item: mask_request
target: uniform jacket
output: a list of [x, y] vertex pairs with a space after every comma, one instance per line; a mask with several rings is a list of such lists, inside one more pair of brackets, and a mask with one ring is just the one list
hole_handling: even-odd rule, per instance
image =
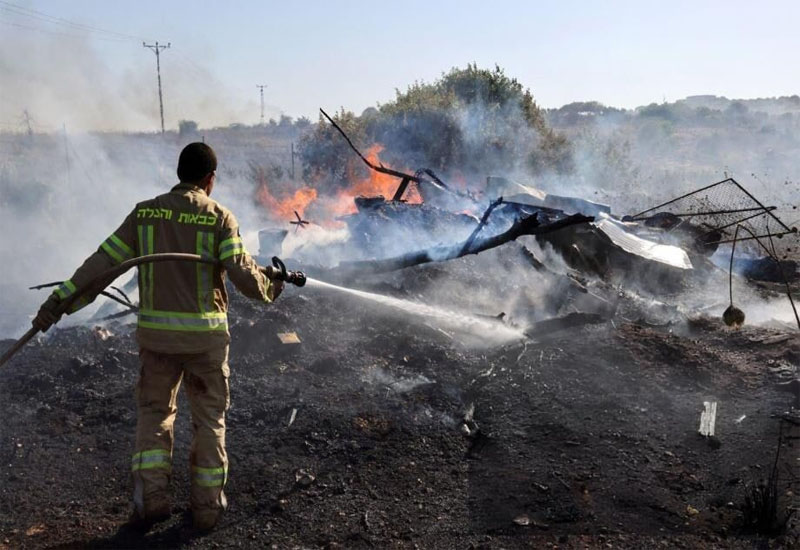
[[[72, 276], [54, 291], [62, 301], [102, 272], [131, 258], [156, 253], [176, 252], [196, 254], [219, 261], [214, 265], [195, 262], [165, 262], [144, 264], [138, 267], [138, 277], [140, 301], [137, 335], [140, 346], [160, 353], [202, 353], [228, 344], [230, 340], [227, 321], [228, 297], [225, 286], [225, 274], [245, 296], [268, 303], [272, 301], [272, 286], [245, 248], [239, 233], [238, 223], [231, 212], [209, 197], [203, 189], [187, 183], [180, 183], [169, 192], [138, 204], [114, 233], [109, 236]], [[95, 296], [84, 296], [76, 301], [71, 311], [79, 309], [94, 300]]]

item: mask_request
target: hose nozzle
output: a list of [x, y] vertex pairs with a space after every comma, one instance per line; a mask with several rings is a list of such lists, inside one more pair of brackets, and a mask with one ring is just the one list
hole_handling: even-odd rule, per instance
[[272, 280], [279, 280], [300, 287], [305, 286], [307, 278], [304, 272], [300, 271], [287, 271], [285, 264], [276, 256], [272, 258], [272, 266], [268, 266], [261, 268], [265, 275]]

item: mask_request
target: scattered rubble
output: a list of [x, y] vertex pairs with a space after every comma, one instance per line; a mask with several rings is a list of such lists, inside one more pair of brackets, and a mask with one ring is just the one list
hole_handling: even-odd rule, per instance
[[[327, 282], [289, 290], [270, 308], [259, 307], [232, 292], [231, 407], [229, 412], [230, 508], [217, 532], [193, 540], [187, 513], [189, 421], [184, 410], [177, 417], [174, 480], [176, 515], [136, 542], [118, 529], [128, 515], [128, 456], [135, 420], [133, 393], [138, 367], [131, 317], [120, 317], [136, 308], [126, 296], [90, 327], [57, 327], [38, 337], [0, 372], [0, 465], [0, 539], [6, 547], [216, 547], [223, 546], [308, 547], [613, 547], [630, 548], [724, 545], [734, 548], [798, 544], [798, 526], [782, 519], [789, 495], [799, 492], [797, 477], [782, 474], [796, 467], [799, 341], [787, 325], [744, 325], [744, 314], [732, 304], [734, 283], [773, 298], [796, 281], [796, 232], [731, 178], [629, 217], [591, 200], [554, 194], [499, 176], [489, 177], [483, 190], [457, 190], [431, 171], [402, 172], [370, 162], [347, 140], [369, 168], [399, 180], [393, 197], [359, 197], [355, 213], [343, 218], [351, 233], [338, 266], [305, 266], [313, 277], [349, 285], [346, 292], [332, 293]], [[262, 256], [279, 255], [287, 230], [269, 228], [258, 233]], [[384, 304], [416, 304], [415, 308], [364, 307], [364, 296], [382, 296]], [[717, 318], [725, 304], [726, 280], [731, 299], [723, 321], [739, 330], [727, 330]], [[412, 184], [423, 197], [422, 205], [403, 202]], [[293, 236], [312, 232], [297, 211]], [[716, 285], [720, 295], [697, 301], [695, 294]], [[447, 326], [431, 312], [456, 310]], [[737, 416], [719, 415], [714, 395]], [[704, 404], [698, 436], [693, 436], [699, 402]], [[491, 333], [499, 327], [516, 337], [501, 339]]]
[[301, 341], [296, 332], [282, 332], [277, 334], [279, 339], [282, 344], [300, 344]]

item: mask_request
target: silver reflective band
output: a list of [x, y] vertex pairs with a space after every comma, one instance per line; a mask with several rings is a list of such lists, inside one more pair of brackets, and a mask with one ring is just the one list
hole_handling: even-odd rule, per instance
[[225, 467], [213, 468], [204, 468], [194, 467], [194, 481], [199, 485], [205, 487], [217, 487], [222, 486], [225, 484], [227, 476], [227, 470]]
[[132, 463], [139, 463], [143, 464], [147, 463], [164, 462], [170, 462], [169, 452], [165, 452], [163, 453], [159, 453], [147, 455], [148, 454], [141, 454], [138, 456], [135, 455], [132, 459]]
[[132, 460], [132, 471], [135, 472], [142, 470], [159, 469], [165, 469], [169, 470], [171, 467], [171, 459], [169, 451], [162, 449], [150, 449], [152, 450], [142, 451], [133, 455]]
[[160, 316], [140, 312], [139, 321], [145, 323], [153, 323], [178, 327], [192, 327], [215, 328], [227, 325], [227, 320], [225, 316], [219, 317], [198, 318], [186, 317]]

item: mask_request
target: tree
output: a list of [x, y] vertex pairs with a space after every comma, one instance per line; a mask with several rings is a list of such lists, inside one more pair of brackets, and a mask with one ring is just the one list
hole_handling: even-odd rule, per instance
[[[376, 142], [384, 146], [380, 161], [409, 170], [428, 167], [442, 174], [452, 171], [485, 175], [499, 171], [510, 172], [516, 169], [522, 169], [533, 175], [547, 172], [568, 173], [573, 167], [571, 147], [566, 137], [554, 131], [547, 125], [543, 111], [536, 104], [531, 93], [516, 80], [507, 76], [501, 68], [482, 69], [472, 63], [463, 69], [454, 68], [433, 83], [415, 82], [402, 92], [398, 90], [394, 101], [364, 110], [360, 117], [343, 109], [334, 117], [355, 143], [365, 149]], [[322, 119], [321, 124], [301, 142], [300, 152], [305, 174], [319, 176], [325, 173], [332, 182], [341, 181], [358, 163], [343, 141]]]
[[190, 136], [197, 133], [198, 129], [198, 123], [192, 120], [180, 120], [178, 124], [179, 134], [182, 137]]

